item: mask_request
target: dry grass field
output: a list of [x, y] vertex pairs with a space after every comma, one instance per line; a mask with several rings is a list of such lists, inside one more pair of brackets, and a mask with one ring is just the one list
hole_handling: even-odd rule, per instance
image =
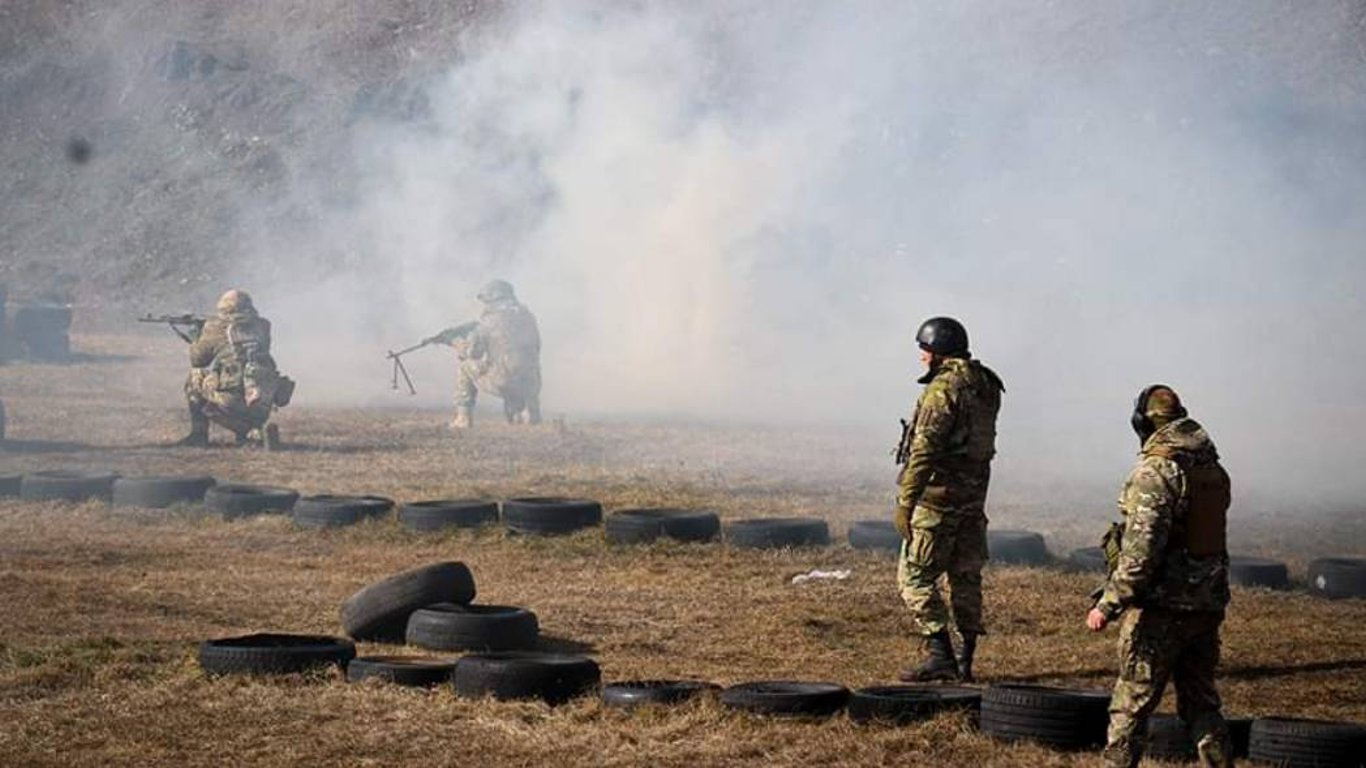
[[[0, 510], [0, 765], [805, 765], [1090, 765], [1096, 758], [995, 743], [952, 716], [901, 729], [856, 727], [843, 718], [818, 723], [763, 720], [732, 714], [707, 701], [668, 711], [622, 714], [585, 699], [553, 710], [539, 704], [459, 701], [449, 692], [347, 684], [337, 675], [282, 679], [205, 679], [196, 666], [194, 648], [201, 639], [263, 630], [338, 633], [338, 603], [360, 586], [397, 570], [444, 559], [462, 559], [475, 573], [480, 601], [523, 605], [538, 613], [550, 647], [586, 651], [600, 661], [606, 679], [694, 677], [725, 683], [768, 678], [828, 680], [856, 686], [888, 681], [914, 652], [887, 558], [837, 547], [757, 554], [715, 545], [607, 546], [596, 531], [561, 539], [512, 539], [496, 529], [436, 536], [409, 534], [388, 519], [330, 532], [296, 530], [278, 516], [229, 523], [185, 511], [155, 512], [4, 500]], [[0, 451], [0, 473], [49, 468], [110, 468], [129, 474], [206, 472], [224, 480], [290, 485], [306, 492], [366, 492], [408, 499], [460, 496], [579, 495], [601, 500], [606, 509], [665, 504], [716, 509], [726, 520], [774, 513], [823, 515], [840, 538], [849, 521], [883, 515], [890, 481], [883, 446], [846, 431], [561, 422], [523, 431], [488, 423], [458, 440], [441, 429], [447, 413], [428, 409], [309, 409], [306, 394], [280, 417], [290, 449], [276, 454], [230, 449], [184, 450], [161, 447], [182, 431], [180, 348], [161, 336], [83, 336], [75, 345], [97, 353], [73, 366], [0, 366], [0, 394], [9, 410], [11, 443]], [[1222, 690], [1233, 715], [1278, 714], [1366, 721], [1366, 601], [1323, 602], [1299, 593], [1237, 590], [1226, 627]], [[979, 674], [986, 681], [1023, 680], [1105, 687], [1114, 667], [1114, 633], [1092, 636], [1081, 626], [1093, 578], [1051, 570], [991, 568], [986, 578], [990, 634], [980, 650]], [[1240, 520], [1233, 540], [1240, 550], [1280, 556], [1303, 578], [1303, 561], [1319, 554], [1366, 552], [1355, 514], [1313, 518]], [[1006, 496], [993, 503], [993, 524], [1043, 530], [1055, 552], [1090, 542], [1100, 521]], [[792, 586], [790, 576], [817, 567], [851, 568], [848, 581]], [[366, 644], [361, 653], [400, 649]]]

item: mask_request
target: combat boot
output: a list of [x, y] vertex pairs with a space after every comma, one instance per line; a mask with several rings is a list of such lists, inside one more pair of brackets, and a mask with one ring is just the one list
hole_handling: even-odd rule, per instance
[[263, 437], [263, 445], [265, 450], [271, 452], [279, 450], [281, 446], [279, 429], [277, 424], [269, 424], [264, 428]]
[[175, 443], [174, 446], [181, 447], [207, 447], [209, 443], [209, 419], [197, 408], [191, 405], [189, 409], [191, 430], [188, 435]]
[[942, 630], [925, 638], [926, 642], [927, 658], [918, 666], [904, 670], [898, 676], [899, 680], [910, 683], [915, 682], [950, 681], [958, 679], [959, 670], [956, 662], [951, 638], [947, 630]]
[[460, 431], [468, 429], [472, 426], [472, 413], [471, 408], [464, 406], [460, 406], [456, 408], [454, 417], [450, 425], [453, 431]]
[[969, 683], [974, 682], [973, 669], [973, 663], [977, 642], [979, 635], [971, 633], [963, 633], [961, 651], [958, 657], [959, 678], [962, 682]]
[[1232, 768], [1233, 764], [1231, 744], [1226, 733], [1222, 735], [1216, 734], [1208, 734], [1197, 743], [1197, 753], [1200, 765], [1204, 768]]

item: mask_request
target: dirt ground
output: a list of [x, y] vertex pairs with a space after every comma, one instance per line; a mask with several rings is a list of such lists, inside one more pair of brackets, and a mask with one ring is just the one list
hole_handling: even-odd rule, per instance
[[[0, 765], [736, 765], [938, 764], [943, 765], [1090, 765], [1096, 757], [997, 744], [952, 716], [901, 729], [856, 727], [843, 718], [821, 723], [771, 721], [735, 715], [707, 701], [667, 711], [623, 715], [590, 699], [553, 709], [537, 704], [458, 701], [449, 690], [421, 691], [345, 683], [336, 675], [268, 680], [203, 678], [193, 658], [198, 640], [253, 631], [339, 632], [337, 605], [359, 586], [395, 571], [438, 560], [461, 559], [475, 572], [480, 601], [521, 605], [538, 613], [549, 647], [593, 654], [608, 681], [644, 677], [696, 677], [724, 684], [756, 679], [828, 680], [854, 686], [885, 682], [911, 657], [910, 625], [891, 587], [892, 562], [845, 547], [771, 553], [737, 552], [719, 544], [612, 548], [594, 531], [554, 540], [507, 538], [497, 529], [432, 536], [406, 533], [389, 518], [334, 532], [302, 531], [275, 517], [228, 523], [186, 511], [157, 512], [0, 500]], [[490, 423], [457, 440], [441, 428], [448, 414], [434, 409], [310, 409], [306, 397], [280, 415], [289, 451], [166, 449], [182, 430], [180, 351], [160, 336], [78, 336], [85, 358], [71, 366], [0, 366], [0, 392], [9, 413], [10, 442], [0, 450], [0, 474], [47, 468], [109, 468], [128, 474], [206, 473], [227, 481], [283, 484], [308, 492], [376, 492], [400, 499], [551, 494], [599, 498], [607, 509], [663, 504], [714, 509], [727, 519], [779, 514], [825, 516], [840, 541], [849, 521], [885, 515], [890, 480], [884, 446], [852, 430], [561, 421], [521, 431]], [[1237, 589], [1224, 633], [1223, 693], [1231, 716], [1285, 715], [1366, 721], [1366, 601], [1324, 602], [1300, 593]], [[989, 628], [977, 665], [984, 681], [1033, 681], [1103, 687], [1114, 667], [1114, 632], [1090, 636], [1081, 624], [1094, 578], [1054, 569], [992, 568], [986, 574]], [[1281, 557], [1302, 580], [1304, 561], [1323, 554], [1366, 554], [1357, 513], [1281, 519], [1267, 515], [1235, 521], [1235, 549]], [[1044, 531], [1055, 553], [1089, 543], [1102, 523], [1078, 509], [1009, 493], [992, 498], [993, 525]], [[789, 577], [811, 568], [851, 568], [848, 581], [792, 586]], [[401, 649], [363, 644], [361, 653]]]

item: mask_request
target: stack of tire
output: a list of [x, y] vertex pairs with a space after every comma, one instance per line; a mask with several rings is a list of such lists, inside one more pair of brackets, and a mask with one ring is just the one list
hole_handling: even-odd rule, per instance
[[463, 563], [446, 562], [409, 570], [361, 589], [341, 605], [341, 622], [346, 633], [354, 639], [407, 644], [429, 650], [473, 652], [457, 660], [401, 656], [364, 657], [349, 663], [348, 680], [376, 677], [407, 685], [429, 685], [450, 682], [458, 696], [474, 698], [489, 696], [498, 699], [537, 698], [554, 705], [585, 694], [597, 687], [602, 676], [596, 662], [582, 656], [534, 652], [539, 639], [539, 623], [535, 614], [521, 607], [472, 604], [476, 591], [472, 574]]
[[55, 362], [67, 361], [70, 357], [69, 330], [72, 318], [72, 310], [69, 305], [50, 303], [36, 303], [19, 307], [14, 314], [14, 336], [24, 354], [31, 360]]

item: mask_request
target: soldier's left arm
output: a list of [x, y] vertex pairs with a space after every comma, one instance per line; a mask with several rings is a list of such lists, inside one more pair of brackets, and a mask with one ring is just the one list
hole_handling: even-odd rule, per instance
[[935, 462], [946, 452], [955, 417], [953, 399], [947, 387], [931, 382], [922, 399], [917, 412], [910, 454], [898, 480], [898, 508], [904, 514], [909, 515], [925, 492], [932, 474]]
[[1135, 468], [1125, 486], [1121, 501], [1125, 518], [1122, 546], [1115, 569], [1109, 578], [1096, 608], [1111, 621], [1126, 609], [1140, 604], [1150, 593], [1159, 571], [1167, 544], [1175, 507], [1180, 497], [1180, 472], [1170, 460], [1157, 457], [1144, 457]]

